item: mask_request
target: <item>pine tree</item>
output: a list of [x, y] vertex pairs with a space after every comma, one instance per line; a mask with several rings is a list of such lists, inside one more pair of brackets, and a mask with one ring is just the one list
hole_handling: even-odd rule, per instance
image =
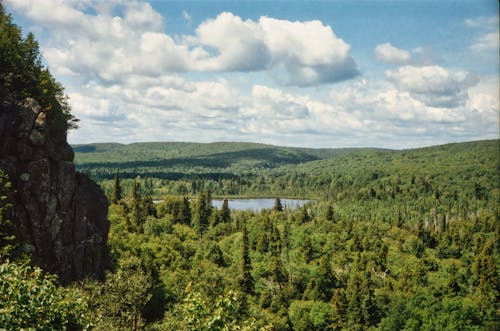
[[220, 213], [221, 219], [221, 220], [223, 223], [227, 223], [231, 222], [231, 215], [230, 210], [228, 204], [228, 200], [226, 199], [224, 199], [222, 204]]
[[189, 199], [186, 197], [184, 197], [181, 205], [180, 212], [180, 221], [181, 223], [186, 225], [190, 225], [191, 221], [191, 212]]
[[329, 221], [333, 221], [334, 217], [334, 213], [333, 208], [331, 205], [329, 205], [326, 213], [326, 219]]
[[306, 206], [304, 206], [301, 208], [300, 219], [302, 223], [306, 223], [310, 221], [311, 218], [310, 217], [307, 210]]
[[132, 226], [135, 231], [142, 232], [142, 226], [145, 221], [145, 216], [143, 211], [143, 207], [142, 200], [140, 194], [140, 186], [135, 180], [132, 187], [132, 199], [131, 204], [132, 202], [131, 211], [132, 215], [131, 216], [131, 222]]
[[272, 210], [274, 211], [281, 212], [283, 211], [283, 207], [281, 201], [279, 197], [276, 197], [274, 205]]
[[242, 291], [247, 294], [252, 295], [254, 294], [254, 280], [251, 274], [252, 268], [251, 262], [249, 254], [249, 241], [246, 226], [243, 227], [242, 248], [242, 258], [241, 275], [239, 280], [239, 284]]
[[196, 215], [193, 226], [197, 232], [199, 236], [202, 236], [205, 231], [207, 230], [212, 209], [210, 202], [210, 198], [208, 194], [202, 193], [198, 199], [198, 204], [196, 212]]
[[120, 183], [120, 179], [118, 175], [119, 174], [116, 174], [114, 180], [114, 186], [112, 195], [112, 199], [111, 199], [113, 204], [118, 204], [121, 199], [122, 201], [122, 193]]

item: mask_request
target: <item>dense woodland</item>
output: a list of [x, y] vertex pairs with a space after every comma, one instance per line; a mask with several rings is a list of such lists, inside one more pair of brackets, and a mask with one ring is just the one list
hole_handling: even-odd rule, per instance
[[[220, 210], [210, 206], [211, 194], [225, 195], [223, 180], [181, 178], [177, 181], [151, 177], [124, 180], [117, 173], [112, 180], [102, 180], [111, 201], [110, 212], [111, 230], [109, 240], [112, 262], [105, 284], [89, 281], [62, 288], [55, 280], [24, 264], [15, 264], [17, 273], [26, 275], [25, 282], [33, 282], [30, 273], [39, 272], [38, 286], [49, 282], [55, 297], [53, 309], [77, 321], [81, 328], [91, 325], [95, 328], [169, 330], [313, 330], [349, 329], [418, 330], [493, 330], [499, 327], [499, 227], [498, 141], [481, 141], [402, 151], [351, 151], [325, 159], [253, 171], [255, 176], [246, 178], [251, 195], [287, 194], [314, 197], [316, 202], [295, 210], [283, 210], [278, 202], [273, 209], [258, 212], [230, 210], [225, 203]], [[156, 205], [152, 200], [163, 190], [170, 192]], [[183, 194], [171, 194], [180, 183], [189, 189]], [[76, 297], [81, 301], [78, 307], [68, 306]], [[4, 263], [4, 269], [15, 268], [12, 263]], [[19, 286], [34, 286], [20, 280]]]
[[[9, 178], [0, 170], [0, 329], [79, 330], [369, 330], [500, 330], [499, 236], [500, 232], [499, 140], [455, 144], [403, 151], [369, 149], [321, 150], [224, 143], [212, 145], [184, 144], [129, 146], [130, 154], [124, 153], [121, 145], [76, 146], [77, 165], [100, 183], [110, 198], [109, 217], [111, 227], [109, 236], [110, 266], [104, 282], [88, 280], [62, 287], [57, 278], [32, 265], [22, 243], [16, 239], [17, 228], [10, 218]], [[62, 89], [40, 63], [37, 44], [30, 34], [25, 39], [0, 6], [0, 60], [13, 74], [0, 74], [2, 97], [47, 96], [46, 107], [53, 103], [70, 127], [74, 117], [61, 105]], [[283, 209], [277, 197], [274, 208], [257, 212], [230, 210], [226, 202], [219, 210], [211, 206], [211, 196], [296, 196], [314, 198], [315, 202], [295, 210]], [[52, 92], [43, 88], [43, 75], [48, 75]], [[42, 75], [30, 82], [31, 72]]]

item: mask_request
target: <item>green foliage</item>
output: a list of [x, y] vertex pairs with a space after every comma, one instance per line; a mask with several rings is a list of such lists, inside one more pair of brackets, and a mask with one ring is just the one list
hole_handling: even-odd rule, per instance
[[143, 317], [143, 310], [150, 299], [152, 295], [151, 290], [152, 290], [151, 277], [138, 264], [137, 258], [133, 258], [124, 261], [124, 264], [114, 273], [108, 273], [104, 284], [93, 282], [88, 282], [82, 285], [92, 300], [89, 302], [91, 310], [96, 318], [95, 325], [97, 329], [116, 329], [139, 330], [143, 328], [145, 324], [145, 320]]
[[116, 173], [114, 180], [114, 185], [111, 199], [111, 203], [116, 204], [118, 204], [122, 199], [122, 189], [121, 189], [119, 176]]
[[0, 2], [0, 69], [0, 100], [5, 100], [14, 103], [21, 101], [28, 97], [35, 98], [50, 119], [51, 126], [53, 130], [65, 133], [67, 129], [76, 128], [78, 120], [71, 113], [67, 97], [64, 96], [64, 90], [61, 84], [56, 81], [47, 69], [43, 66], [38, 44], [33, 34], [29, 33], [23, 38], [21, 29], [13, 23], [10, 15], [6, 14], [2, 4]]
[[245, 293], [250, 295], [254, 294], [254, 281], [253, 277], [251, 273], [252, 269], [249, 253], [249, 249], [248, 234], [246, 227], [247, 226], [243, 226], [242, 245], [241, 273], [239, 281], [241, 290]]
[[5, 261], [0, 266], [0, 328], [10, 330], [28, 329], [49, 330], [81, 330], [89, 328], [91, 319], [88, 308], [88, 297], [75, 287], [66, 289], [58, 286], [55, 277], [44, 273], [38, 268], [34, 268], [24, 263], [16, 263]]
[[279, 197], [276, 197], [275, 202], [273, 208], [273, 210], [279, 212], [283, 211], [283, 207], [281, 201]]
[[7, 258], [13, 253], [16, 246], [16, 243], [13, 224], [9, 217], [9, 209], [11, 208], [11, 204], [9, 202], [9, 193], [11, 189], [11, 184], [9, 180], [7, 175], [0, 169], [0, 263], [4, 261]]

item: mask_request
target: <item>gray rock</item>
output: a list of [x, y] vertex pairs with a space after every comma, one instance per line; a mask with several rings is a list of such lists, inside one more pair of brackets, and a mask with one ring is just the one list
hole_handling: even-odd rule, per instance
[[66, 135], [64, 131], [52, 129], [56, 125], [51, 125], [51, 116], [47, 116], [35, 100], [28, 98], [23, 103], [14, 105], [7, 102], [0, 102], [0, 168], [8, 174], [12, 183], [14, 192], [11, 198], [13, 202], [12, 218], [16, 226], [17, 236], [23, 243], [24, 250], [32, 254], [32, 260], [47, 271], [58, 274], [63, 283], [90, 277], [102, 279], [109, 260], [107, 241], [109, 222], [107, 218], [108, 201], [100, 188], [86, 176], [76, 172], [72, 162], [74, 155], [72, 150], [66, 141]]

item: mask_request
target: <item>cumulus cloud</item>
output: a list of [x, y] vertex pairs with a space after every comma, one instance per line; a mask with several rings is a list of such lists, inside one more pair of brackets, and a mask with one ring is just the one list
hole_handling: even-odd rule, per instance
[[[350, 54], [350, 45], [335, 34], [332, 28], [319, 21], [295, 22], [267, 17], [250, 20], [226, 12], [199, 24], [191, 35], [175, 36], [163, 32], [164, 20], [149, 4], [138, 1], [108, 0], [4, 0], [8, 7], [25, 16], [43, 32], [42, 51], [52, 71], [65, 83], [75, 115], [81, 119], [79, 130], [70, 132], [70, 141], [80, 143], [102, 141], [132, 142], [137, 141], [191, 141], [244, 140], [286, 145], [323, 147], [368, 145], [401, 148], [458, 140], [498, 137], [498, 79], [483, 80], [479, 82], [470, 74], [429, 64], [426, 49], [407, 51], [388, 44], [379, 45], [374, 52], [381, 61], [406, 65], [396, 70], [386, 71], [385, 80], [350, 79], [358, 74], [357, 66]], [[302, 89], [295, 86], [318, 86], [313, 89]], [[327, 96], [330, 87], [324, 83], [336, 83]]]
[[411, 66], [404, 66], [395, 71], [386, 71], [386, 78], [395, 85], [398, 89], [408, 92], [416, 99], [421, 101], [428, 106], [437, 107], [453, 108], [464, 104], [467, 98], [467, 89], [477, 83], [478, 79], [474, 75], [461, 71], [455, 72], [451, 72], [444, 68], [436, 65], [419, 67]]
[[[241, 18], [230, 13], [221, 13], [217, 18], [208, 20], [202, 23], [196, 30], [196, 36], [187, 38], [191, 44], [204, 50], [203, 56], [198, 57], [194, 64], [195, 70], [206, 71], [252, 71], [265, 70], [270, 60], [270, 53], [263, 39], [263, 33], [259, 26], [256, 22], [249, 20], [243, 21]], [[207, 48], [216, 49], [215, 54], [210, 54]]]
[[380, 61], [391, 64], [404, 64], [408, 63], [411, 59], [411, 52], [395, 47], [389, 43], [385, 43], [376, 46], [374, 50], [375, 58]]
[[264, 17], [258, 21], [264, 33], [264, 41], [272, 53], [272, 66], [283, 66], [289, 75], [289, 83], [293, 85], [301, 85], [305, 86], [340, 81], [355, 77], [358, 73], [357, 65], [349, 54], [350, 46], [341, 39], [337, 37], [331, 28], [318, 21], [300, 22], [293, 22]]
[[[162, 32], [163, 17], [147, 3], [135, 1], [113, 1], [104, 3], [89, 0], [83, 3], [54, 0], [7, 0], [8, 5], [23, 13], [35, 22], [42, 25], [54, 36], [56, 41], [43, 50], [48, 62], [56, 71], [89, 75], [111, 82], [121, 79], [123, 75], [136, 74], [158, 76], [165, 73], [188, 72], [229, 72], [272, 71], [274, 77], [284, 77], [280, 83], [301, 86], [311, 86], [326, 83], [333, 83], [351, 78], [358, 74], [357, 65], [349, 54], [350, 46], [335, 34], [331, 28], [318, 21], [298, 22], [262, 17], [257, 21], [245, 20], [231, 13], [221, 13], [215, 18], [206, 20], [197, 27], [194, 35], [173, 37]], [[189, 23], [190, 15], [184, 11], [183, 16]], [[123, 12], [121, 16], [114, 13]]]
[[493, 32], [484, 34], [478, 37], [472, 45], [470, 45], [470, 49], [476, 52], [494, 51], [498, 52], [500, 46], [499, 44], [499, 40], [500, 36], [498, 30], [497, 32]]

